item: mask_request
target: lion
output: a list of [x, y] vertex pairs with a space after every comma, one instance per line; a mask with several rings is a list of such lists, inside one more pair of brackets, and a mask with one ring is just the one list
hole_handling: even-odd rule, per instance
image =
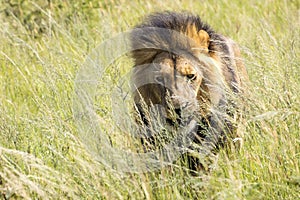
[[[159, 112], [160, 118], [164, 118], [168, 126], [182, 126], [186, 125], [184, 118], [188, 120], [191, 116], [198, 121], [193, 140], [195, 144], [203, 145], [203, 141], [209, 141], [216, 151], [225, 144], [228, 138], [233, 138], [236, 131], [235, 121], [236, 115], [238, 109], [235, 101], [243, 92], [247, 78], [248, 78], [246, 69], [243, 63], [238, 45], [232, 40], [216, 32], [208, 25], [201, 20], [199, 16], [188, 13], [166, 12], [150, 14], [142, 23], [136, 26], [131, 35], [132, 55], [134, 62], [134, 71], [132, 79], [136, 88], [134, 95], [134, 103], [140, 120], [143, 125], [149, 126], [151, 120], [147, 115], [147, 109], [156, 105], [160, 105], [163, 109]], [[189, 156], [189, 167], [193, 170], [198, 170], [199, 166], [199, 159]], [[149, 142], [152, 145], [156, 145], [154, 141], [155, 134], [144, 138], [143, 143]]]

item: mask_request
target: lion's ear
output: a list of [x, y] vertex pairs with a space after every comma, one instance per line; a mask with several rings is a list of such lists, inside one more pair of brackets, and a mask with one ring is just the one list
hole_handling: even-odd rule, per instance
[[210, 38], [207, 32], [204, 30], [197, 31], [197, 29], [195, 25], [193, 24], [188, 26], [186, 31], [186, 35], [193, 40], [194, 44], [195, 45], [192, 45], [193, 50], [197, 50], [199, 52], [200, 49], [200, 53], [208, 53], [208, 50]]
[[200, 30], [198, 33], [198, 45], [206, 51], [206, 49], [208, 53], [208, 50], [210, 38], [207, 32], [203, 30]]

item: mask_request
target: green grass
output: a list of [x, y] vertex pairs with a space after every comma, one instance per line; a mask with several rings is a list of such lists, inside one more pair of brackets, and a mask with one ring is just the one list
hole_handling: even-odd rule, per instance
[[[0, 1], [0, 165], [0, 199], [156, 199], [300, 199], [300, 43], [300, 5], [299, 1], [254, 0], [250, 1], [227, 0], [195, 1], [127, 1], [123, 0], [107, 1], [50, 1], [14, 1]], [[243, 145], [241, 149], [230, 153], [220, 152], [216, 168], [210, 174], [189, 175], [176, 164], [156, 172], [140, 174], [122, 174], [112, 171], [93, 159], [82, 143], [73, 115], [74, 80], [87, 55], [98, 45], [105, 40], [131, 28], [151, 12], [163, 10], [186, 10], [198, 14], [217, 31], [231, 37], [241, 46], [251, 83], [248, 88], [249, 94], [244, 102], [245, 109], [242, 121], [239, 125], [239, 134], [243, 136]], [[131, 66], [123, 67], [120, 60], [119, 68], [107, 72], [107, 84], [102, 93], [114, 87], [114, 73], [123, 74]], [[112, 121], [107, 113], [110, 106], [99, 98], [97, 105], [107, 123]], [[106, 130], [112, 133], [112, 138], [124, 140], [111, 125], [107, 124]]]

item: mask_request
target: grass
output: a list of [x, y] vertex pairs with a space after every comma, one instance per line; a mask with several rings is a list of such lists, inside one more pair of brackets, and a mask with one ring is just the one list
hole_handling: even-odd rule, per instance
[[[7, 199], [196, 199], [300, 199], [300, 177], [300, 69], [299, 65], [300, 43], [300, 6], [299, 1], [254, 0], [248, 1], [177, 1], [127, 1], [123, 0], [105, 1], [40, 1], [11, 1], [0, 1], [0, 190], [0, 198]], [[139, 174], [124, 174], [109, 170], [101, 163], [94, 160], [82, 143], [73, 113], [74, 80], [87, 55], [100, 43], [123, 31], [129, 30], [149, 13], [162, 10], [186, 10], [198, 14], [208, 23], [218, 31], [232, 38], [240, 44], [251, 82], [249, 86], [243, 121], [239, 125], [239, 134], [243, 135], [243, 146], [240, 151], [235, 151], [228, 154], [221, 150], [216, 168], [210, 173], [192, 176], [184, 172], [180, 166], [176, 165], [155, 172]], [[121, 66], [121, 60], [116, 69], [106, 73], [103, 95], [116, 85], [115, 74], [122, 75], [131, 65]], [[112, 122], [109, 113], [109, 106], [104, 97], [97, 100], [97, 108], [107, 122]], [[112, 138], [124, 140], [119, 134], [118, 129], [107, 123], [104, 129], [112, 134]]]

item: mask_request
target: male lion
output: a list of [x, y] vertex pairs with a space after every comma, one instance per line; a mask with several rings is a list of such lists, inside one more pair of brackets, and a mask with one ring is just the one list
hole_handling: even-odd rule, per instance
[[[132, 56], [135, 63], [133, 77], [133, 81], [136, 88], [134, 95], [134, 99], [138, 114], [143, 124], [149, 126], [152, 119], [149, 118], [147, 110], [155, 105], [159, 105], [163, 109], [158, 112], [161, 115], [156, 118], [164, 118], [167, 126], [182, 126], [186, 125], [185, 120], [192, 116], [198, 122], [196, 134], [193, 139], [194, 143], [204, 145], [203, 141], [209, 142], [216, 149], [224, 144], [228, 135], [232, 137], [235, 130], [234, 122], [236, 106], [235, 99], [242, 90], [242, 86], [247, 78], [247, 74], [240, 56], [240, 52], [238, 47], [232, 40], [217, 33], [205, 23], [197, 16], [187, 13], [164, 12], [154, 14], [147, 17], [145, 21], [134, 29], [131, 36], [131, 41], [133, 49]], [[190, 158], [190, 169], [197, 169], [200, 161], [195, 158]], [[156, 135], [152, 133], [152, 135], [143, 139], [144, 144], [148, 142], [154, 145]]]

